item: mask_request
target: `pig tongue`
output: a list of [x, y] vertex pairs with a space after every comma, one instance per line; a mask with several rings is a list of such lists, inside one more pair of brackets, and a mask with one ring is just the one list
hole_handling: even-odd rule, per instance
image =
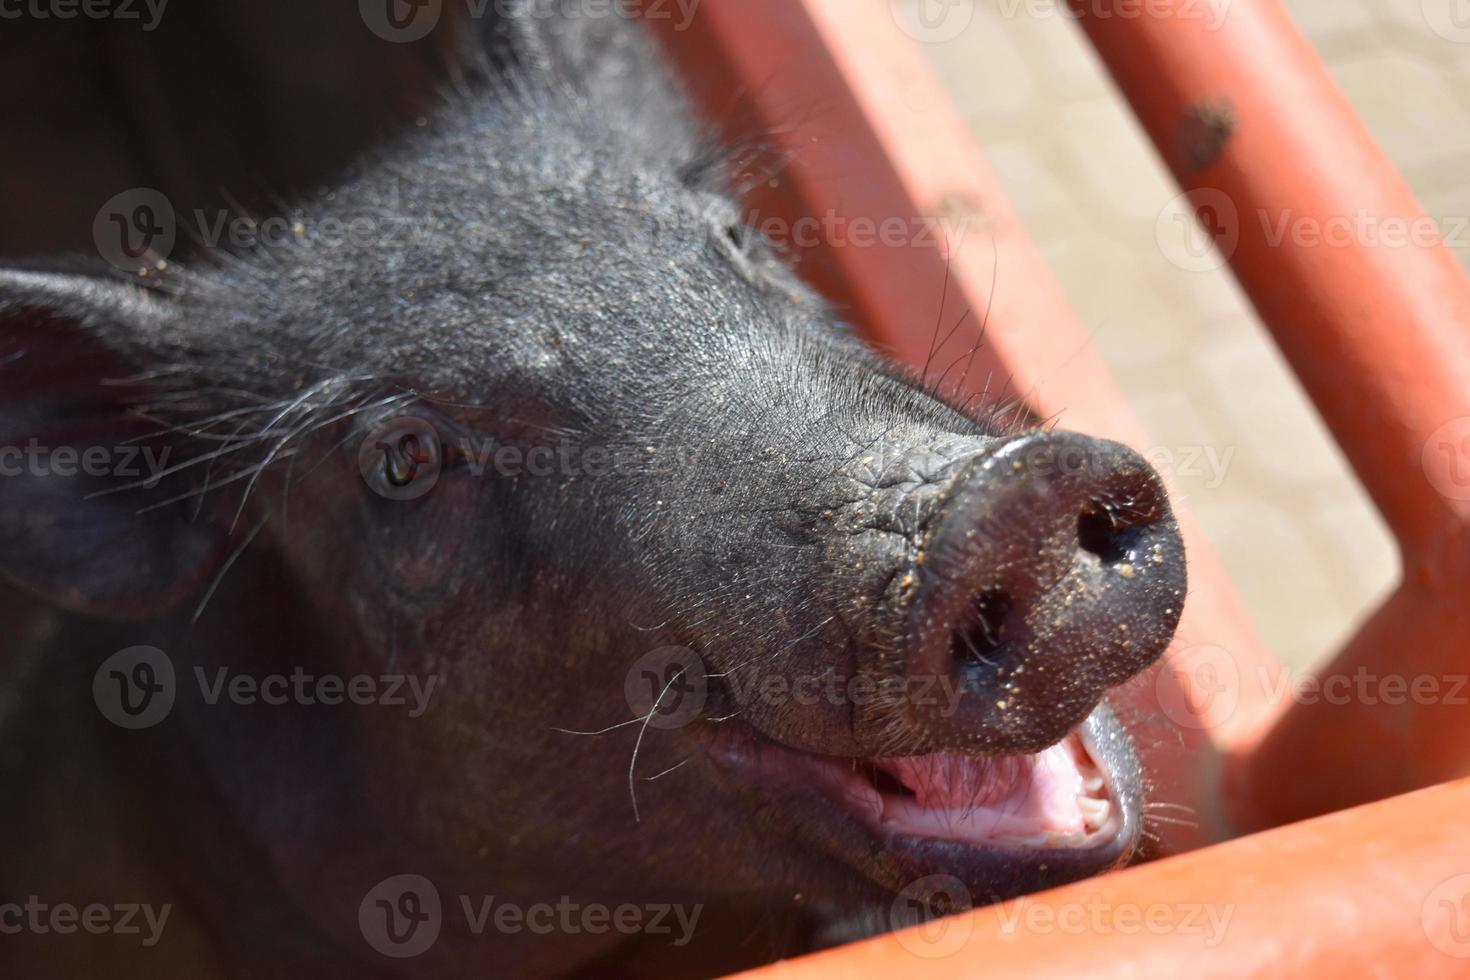
[[881, 792], [882, 822], [896, 832], [959, 840], [1004, 838], [1029, 843], [1060, 842], [1089, 831], [1083, 808], [1089, 806], [1087, 791], [1096, 781], [1087, 779], [1069, 738], [1035, 756], [977, 757], [944, 752], [915, 757], [872, 760], [875, 766], [902, 784], [906, 792]]

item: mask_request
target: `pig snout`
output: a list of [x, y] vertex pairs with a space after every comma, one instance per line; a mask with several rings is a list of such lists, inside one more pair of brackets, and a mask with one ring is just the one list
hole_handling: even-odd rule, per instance
[[[998, 753], [1034, 752], [1058, 741], [1093, 710], [1107, 689], [1137, 674], [1160, 657], [1177, 624], [1185, 592], [1183, 547], [1160, 480], [1143, 458], [1125, 446], [1069, 432], [1035, 432], [1001, 442], [962, 464], [942, 492], [919, 536], [919, 551], [901, 598], [908, 722], [932, 744]], [[947, 683], [959, 696], [951, 700], [913, 696], [930, 677]]]
[[714, 725], [707, 749], [716, 765], [775, 805], [786, 804], [792, 834], [893, 890], [905, 887], [904, 875], [941, 874], [957, 877], [974, 894], [996, 899], [1073, 880], [1128, 860], [1141, 836], [1144, 781], [1126, 731], [1107, 703], [1107, 692], [1156, 662], [1171, 640], [1182, 609], [1186, 583], [1183, 547], [1161, 479], [1138, 453], [1116, 443], [1062, 431], [1032, 431], [1021, 435], [947, 434], [916, 428], [854, 458], [841, 489], [846, 505], [830, 509], [825, 586], [839, 599], [840, 641], [813, 642], [780, 658], [746, 660], [799, 674], [821, 663], [847, 681], [850, 698], [796, 702], [748, 696], [740, 711]]

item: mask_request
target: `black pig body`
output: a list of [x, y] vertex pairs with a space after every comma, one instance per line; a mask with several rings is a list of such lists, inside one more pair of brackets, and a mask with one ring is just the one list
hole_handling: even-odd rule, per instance
[[[0, 567], [16, 585], [0, 602], [16, 638], [7, 671], [11, 848], [3, 895], [172, 906], [157, 945], [113, 935], [4, 937], [14, 967], [64, 976], [102, 962], [120, 976], [540, 976], [627, 971], [709, 973], [894, 923], [895, 896], [962, 890], [979, 902], [1094, 873], [1128, 858], [1140, 830], [1140, 774], [1102, 695], [1155, 660], [1172, 634], [1184, 592], [1182, 551], [1157, 477], [1128, 450], [1061, 432], [1009, 432], [950, 406], [867, 351], [742, 224], [697, 127], [636, 27], [613, 19], [536, 17], [497, 26], [516, 49], [515, 66], [450, 105], [297, 213], [289, 238], [224, 261], [125, 277], [31, 267], [0, 273], [0, 446], [52, 448], [46, 462], [0, 478]], [[53, 447], [146, 447], [162, 463], [143, 475], [61, 472]], [[141, 705], [149, 682], [169, 687], [167, 715], [134, 729], [102, 707], [113, 694]], [[392, 950], [432, 900], [439, 902], [432, 943]], [[496, 917], [499, 909], [556, 908], [552, 933]], [[320, 678], [355, 679], [371, 697], [334, 705]], [[174, 674], [168, 686], [149, 652], [108, 660], [139, 645], [159, 650]], [[635, 908], [598, 929], [583, 912]]]

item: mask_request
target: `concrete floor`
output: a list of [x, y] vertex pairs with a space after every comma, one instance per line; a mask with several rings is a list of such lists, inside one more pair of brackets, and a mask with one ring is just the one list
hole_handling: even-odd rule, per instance
[[[1399, 575], [1396, 554], [1386, 530], [1228, 271], [1186, 269], [1164, 219], [1177, 190], [1060, 0], [894, 0], [895, 14], [931, 57], [1158, 447], [1200, 452], [1203, 463], [1175, 473], [1186, 506], [1199, 517], [1248, 603], [1269, 648], [1288, 664], [1300, 668], [1331, 652], [1388, 592]], [[1446, 234], [1470, 220], [1470, 0], [1288, 0], [1287, 5]], [[1453, 242], [1462, 261], [1470, 262], [1470, 233], [1460, 231]], [[1229, 0], [1212, 0], [1228, 13]]]

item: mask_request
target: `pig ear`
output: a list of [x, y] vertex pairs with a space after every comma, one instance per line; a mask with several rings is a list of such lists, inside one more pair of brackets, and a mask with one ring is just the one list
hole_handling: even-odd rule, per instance
[[138, 410], [157, 394], [143, 378], [158, 376], [169, 336], [176, 336], [174, 304], [158, 292], [106, 277], [0, 268], [0, 576], [82, 614], [114, 619], [142, 619], [162, 613], [202, 587], [225, 554], [227, 534], [180, 503], [163, 502], [179, 491], [166, 471], [174, 448], [162, 426], [148, 421]]

